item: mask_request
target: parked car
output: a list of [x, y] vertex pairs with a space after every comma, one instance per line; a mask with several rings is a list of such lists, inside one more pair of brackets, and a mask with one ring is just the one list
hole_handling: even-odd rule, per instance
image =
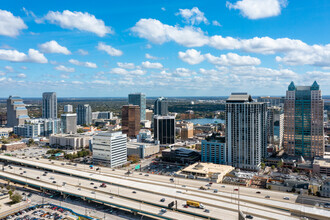
[[265, 198], [270, 198], [270, 196], [268, 195], [266, 195]]
[[165, 198], [163, 198], [159, 201], [161, 202], [165, 202]]

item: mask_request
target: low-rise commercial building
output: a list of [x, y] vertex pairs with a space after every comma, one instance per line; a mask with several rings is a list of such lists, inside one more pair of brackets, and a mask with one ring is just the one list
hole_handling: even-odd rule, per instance
[[320, 195], [323, 197], [328, 197], [329, 199], [330, 195], [330, 179], [328, 179], [324, 181], [321, 188]]
[[51, 135], [49, 139], [49, 143], [51, 147], [61, 148], [66, 149], [74, 150], [82, 148], [89, 146], [89, 142], [92, 138], [92, 136], [91, 135], [77, 134], [57, 134], [55, 135]]
[[314, 159], [313, 166], [313, 173], [322, 174], [329, 176], [330, 176], [330, 160], [326, 159]]
[[2, 137], [7, 138], [9, 137], [9, 133], [13, 131], [13, 128], [0, 128], [0, 140]]
[[3, 144], [1, 147], [2, 150], [7, 151], [13, 151], [23, 149], [27, 147], [27, 145], [25, 143], [21, 142], [14, 142], [16, 143]]
[[162, 159], [163, 161], [174, 162], [185, 164], [190, 164], [200, 161], [200, 153], [197, 151], [185, 148], [182, 148], [174, 149], [169, 148], [162, 151]]
[[152, 155], [159, 153], [160, 149], [159, 145], [155, 144], [145, 143], [132, 142], [128, 142], [127, 145], [127, 154], [128, 156], [133, 155], [139, 155], [139, 157], [143, 159]]
[[195, 163], [185, 168], [181, 171], [176, 172], [178, 175], [183, 174], [187, 175], [189, 179], [193, 177], [197, 179], [215, 182], [219, 183], [223, 180], [224, 176], [236, 168], [226, 165], [221, 165], [210, 163]]
[[92, 146], [93, 156], [93, 163], [100, 164], [111, 167], [116, 167], [124, 165], [127, 161], [127, 135], [120, 132], [112, 132], [114, 133], [107, 132], [103, 132], [97, 134], [93, 136]]

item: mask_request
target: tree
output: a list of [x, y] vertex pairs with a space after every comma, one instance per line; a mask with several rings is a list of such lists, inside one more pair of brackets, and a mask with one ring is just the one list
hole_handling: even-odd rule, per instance
[[139, 155], [135, 154], [128, 156], [128, 160], [132, 162], [132, 163], [136, 163], [140, 161]]
[[261, 165], [261, 169], [264, 169], [265, 167], [265, 163], [262, 162]]
[[28, 141], [27, 145], [30, 146], [34, 144], [35, 143], [33, 139], [31, 137]]
[[77, 133], [84, 133], [84, 130], [82, 128], [78, 128], [80, 129], [77, 129]]
[[11, 196], [12, 203], [16, 204], [17, 203], [21, 202], [22, 198], [22, 196], [18, 193], [16, 192], [15, 194]]
[[271, 186], [269, 184], [268, 189], [271, 190]]
[[282, 168], [283, 167], [283, 163], [281, 159], [277, 164], [277, 168]]
[[12, 189], [11, 191], [10, 189], [8, 192], [10, 199], [12, 197], [13, 193]]
[[274, 170], [275, 169], [275, 165], [272, 165], [271, 168], [272, 169]]

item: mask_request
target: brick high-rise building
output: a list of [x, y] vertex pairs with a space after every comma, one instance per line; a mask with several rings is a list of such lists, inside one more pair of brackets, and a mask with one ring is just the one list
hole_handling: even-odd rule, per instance
[[137, 105], [124, 105], [122, 108], [122, 130], [123, 134], [127, 134], [128, 137], [135, 137], [139, 134], [140, 128], [140, 107]]
[[323, 156], [324, 152], [324, 142], [323, 117], [324, 102], [322, 99], [321, 91], [316, 81], [315, 81], [312, 86], [295, 86], [293, 82], [291, 82], [286, 93], [286, 96], [284, 108], [284, 149], [287, 154], [293, 156], [303, 156], [309, 158], [317, 156]]

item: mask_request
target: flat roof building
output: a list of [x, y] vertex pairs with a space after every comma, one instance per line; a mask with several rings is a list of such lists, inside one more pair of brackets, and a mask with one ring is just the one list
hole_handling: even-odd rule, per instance
[[93, 158], [93, 163], [100, 164], [111, 167], [118, 167], [124, 165], [127, 161], [127, 135], [120, 132], [112, 132], [114, 133], [107, 132], [103, 132], [97, 134], [93, 136], [92, 146]]
[[127, 152], [128, 156], [133, 155], [137, 155], [141, 158], [143, 159], [152, 155], [159, 153], [160, 149], [159, 145], [155, 144], [147, 143], [129, 142], [127, 144]]
[[222, 165], [210, 163], [202, 163], [198, 162], [188, 166], [181, 171], [178, 171], [177, 174], [184, 174], [189, 176], [193, 176], [198, 179], [203, 179], [208, 180], [219, 183], [223, 180], [224, 176], [236, 168], [226, 165]]

